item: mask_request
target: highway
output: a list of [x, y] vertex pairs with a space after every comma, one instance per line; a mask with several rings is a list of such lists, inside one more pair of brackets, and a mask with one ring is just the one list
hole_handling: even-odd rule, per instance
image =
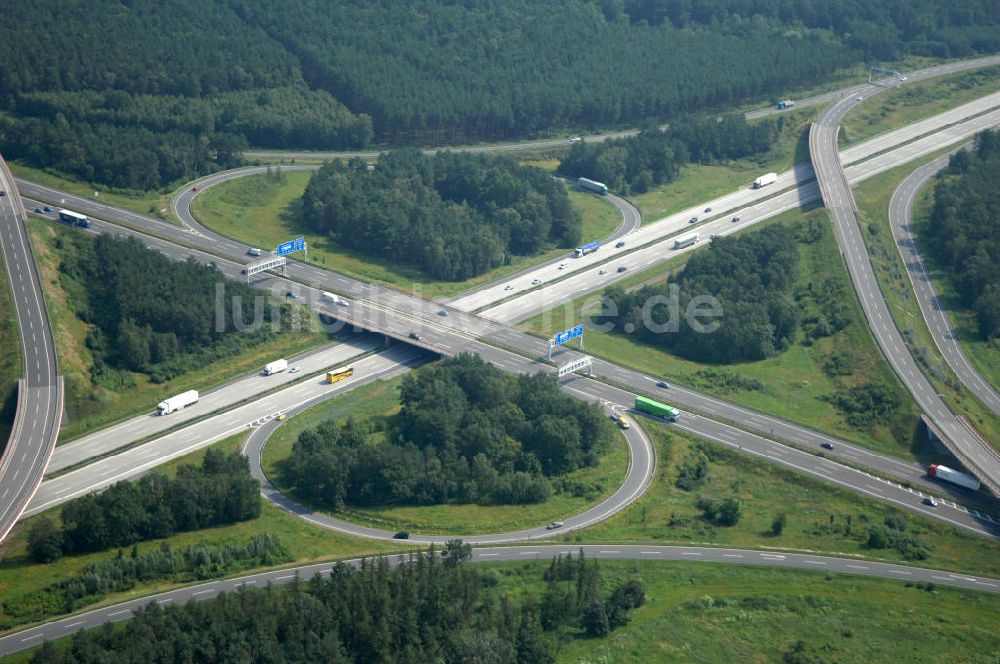
[[415, 362], [422, 362], [424, 355], [420, 350], [403, 345], [395, 345], [380, 353], [361, 358], [352, 363], [357, 377], [330, 384], [320, 375], [292, 383], [287, 387], [221, 413], [169, 432], [151, 441], [90, 462], [83, 466], [42, 482], [24, 513], [27, 517], [59, 505], [75, 497], [104, 488], [118, 481], [136, 477], [161, 464], [207, 446], [227, 436], [251, 429], [316, 398], [319, 394], [334, 394], [350, 390], [359, 379], [369, 380], [394, 372]]
[[885, 88], [872, 85], [866, 94], [843, 100], [828, 110], [810, 130], [810, 153], [824, 202], [832, 217], [839, 246], [846, 260], [851, 278], [874, 336], [894, 370], [920, 407], [943, 434], [946, 444], [964, 464], [996, 493], [1000, 493], [1000, 455], [950, 411], [913, 358], [893, 320], [874, 273], [857, 218], [857, 206], [840, 162], [837, 142], [841, 119], [856, 105]]
[[938, 349], [949, 366], [964, 386], [995, 414], [1000, 415], [1000, 395], [971, 364], [963, 351], [946, 313], [935, 292], [933, 284], [922, 259], [912, 221], [913, 204], [918, 193], [937, 173], [948, 165], [950, 155], [946, 155], [922, 166], [901, 182], [891, 198], [889, 209], [889, 221], [892, 234], [926, 324]]
[[[440, 316], [438, 306], [399, 292], [354, 281], [310, 265], [291, 261], [288, 269], [289, 275], [314, 284], [315, 288], [305, 288], [274, 275], [266, 276], [255, 284], [279, 294], [291, 288], [318, 308], [329, 307], [320, 301], [319, 290], [358, 290], [363, 295], [346, 307], [326, 310], [352, 323], [405, 340], [411, 331], [420, 331], [425, 340], [419, 344], [442, 354], [452, 354], [466, 350], [482, 353], [497, 349], [476, 341], [487, 336], [491, 342], [514, 348], [528, 358], [544, 357], [548, 351], [546, 342], [516, 329], [453, 310], [449, 316]], [[922, 491], [950, 496], [954, 503], [967, 505], [973, 510], [960, 517], [962, 523], [980, 533], [992, 533], [993, 523], [988, 513], [995, 508], [982, 496], [928, 479], [919, 464], [882, 457], [865, 449], [761, 413], [687, 390], [673, 388], [667, 398], [672, 404], [736, 423], [741, 427], [790, 442], [814, 453], [824, 453], [852, 464], [866, 465], [879, 473], [907, 481]], [[192, 256], [198, 260], [214, 262], [225, 273], [237, 279], [242, 264], [145, 236], [146, 243], [179, 260]], [[596, 372], [637, 393], [651, 393], [654, 381], [648, 376], [601, 361], [595, 361]], [[247, 246], [225, 239], [215, 240], [208, 231], [194, 228], [199, 243], [216, 251], [243, 257]], [[157, 234], [172, 235], [182, 242], [191, 241], [192, 231], [149, 219], [145, 221]], [[845, 486], [877, 496], [865, 487], [873, 481], [868, 475], [849, 477]], [[893, 496], [898, 503], [920, 511], [919, 495], [910, 493]], [[489, 358], [504, 368], [515, 370], [523, 358], [509, 355]], [[94, 231], [131, 234], [135, 232], [94, 219]], [[140, 215], [103, 206], [103, 215], [113, 219], [118, 215], [133, 221]], [[556, 360], [561, 363], [578, 356], [574, 351], [558, 351]], [[930, 516], [952, 521], [951, 517], [940, 512], [932, 512]], [[815, 458], [803, 461], [804, 467], [821, 463]], [[834, 447], [834, 451], [825, 451], [820, 447], [825, 443]], [[826, 471], [818, 470], [816, 476], [823, 478]], [[187, 212], [186, 206], [179, 206], [181, 213]]]
[[53, 455], [47, 470], [47, 475], [52, 475], [161, 433], [195, 419], [201, 418], [297, 380], [307, 375], [338, 366], [359, 355], [375, 348], [378, 343], [377, 338], [352, 335], [342, 343], [326, 347], [289, 360], [289, 366], [299, 366], [302, 372], [293, 374], [286, 371], [272, 376], [264, 376], [259, 372], [244, 376], [212, 390], [201, 393], [197, 403], [167, 416], [156, 415], [155, 403], [151, 403], [152, 410], [59, 446]]
[[[624, 249], [609, 246], [585, 257], [570, 259], [564, 271], [553, 265], [544, 265], [501, 286], [481, 290], [454, 300], [452, 305], [500, 322], [520, 321], [630, 276], [635, 272], [699, 248], [714, 235], [723, 236], [738, 232], [788, 210], [795, 209], [820, 198], [812, 167], [806, 163], [778, 175], [776, 184], [757, 190], [748, 187], [647, 225], [627, 237]], [[893, 131], [844, 151], [849, 181], [854, 184], [968, 137], [1000, 122], [1000, 93], [996, 93], [899, 130]], [[674, 239], [700, 232], [701, 240], [692, 246], [674, 249]], [[545, 284], [540, 287], [533, 285], [534, 278]], [[628, 271], [619, 273], [618, 266], [625, 266]], [[695, 216], [701, 221], [696, 224], [689, 223]]]
[[0, 200], [0, 239], [20, 337], [23, 377], [18, 382], [18, 402], [13, 427], [0, 461], [0, 540], [4, 539], [16, 522], [39, 486], [58, 437], [63, 408], [63, 384], [58, 372], [56, 352], [37, 268], [30, 246], [26, 225], [27, 216], [13, 178], [5, 162], [0, 158], [0, 189], [6, 193]]
[[[672, 561], [750, 565], [774, 568], [804, 569], [829, 574], [846, 574], [893, 579], [908, 583], [930, 583], [981, 592], [1000, 592], [1000, 581], [988, 577], [858, 559], [795, 553], [780, 553], [740, 549], [685, 546], [594, 544], [590, 545], [550, 544], [507, 547], [475, 547], [472, 553], [471, 563], [546, 561], [556, 556], [582, 553], [589, 559], [615, 560]], [[152, 604], [180, 606], [190, 601], [203, 601], [242, 589], [275, 586], [299, 580], [307, 581], [316, 575], [329, 576], [334, 562], [324, 562], [304, 566], [286, 568], [188, 586], [80, 613], [58, 620], [15, 632], [0, 639], [0, 656], [5, 656], [85, 630], [130, 619], [139, 608]], [[412, 553], [384, 556], [392, 566], [406, 562]], [[362, 559], [342, 561], [356, 567]]]

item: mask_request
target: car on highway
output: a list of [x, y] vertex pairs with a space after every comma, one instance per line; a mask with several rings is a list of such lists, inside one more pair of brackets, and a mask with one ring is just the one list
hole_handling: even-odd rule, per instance
[[705, 214], [706, 213], [710, 213], [712, 211], [712, 207], [710, 206], [709, 206], [704, 209]]
[[262, 250], [258, 248], [249, 248], [247, 252], [247, 254], [251, 256], [258, 257], [262, 255]]
[[5, 190], [0, 190], [0, 197], [4, 197], [7, 195]]
[[565, 268], [567, 265], [568, 264], [564, 262], [559, 264], [558, 269], [561, 270], [565, 269]]
[[899, 81], [906, 81], [907, 79], [907, 77], [905, 76], [900, 76], [899, 79]]
[[414, 340], [418, 340], [418, 341], [422, 339], [421, 335], [415, 332], [410, 332], [408, 336], [409, 338]]
[[821, 443], [821, 447], [828, 450], [832, 450], [833, 448], [833, 444], [828, 442]]
[[862, 96], [857, 96], [855, 100], [859, 102], [864, 100], [864, 97]]
[[302, 367], [298, 366], [293, 366], [289, 368], [288, 373], [291, 374], [295, 374], [300, 372]]
[[740, 217], [738, 216], [734, 216], [731, 221], [733, 222], [731, 223], [737, 223], [740, 221]]
[[409, 539], [409, 533], [406, 531], [397, 531], [393, 536], [394, 539]]
[[336, 302], [337, 305], [342, 306], [349, 306], [349, 302], [345, 299], [341, 298], [339, 298]]
[[623, 241], [618, 241], [615, 245], [616, 248], [621, 248], [625, 246], [625, 242]]
[[46, 206], [43, 208], [45, 212], [52, 212], [53, 210], [54, 209], [50, 206]]
[[554, 521], [546, 526], [547, 531], [548, 530], [553, 530], [561, 527], [565, 524], [564, 523], [560, 521]]
[[606, 274], [606, 269], [602, 268], [599, 271], [599, 275], [603, 275]]
[[509, 284], [504, 287], [505, 292], [506, 291], [514, 290], [513, 289], [513, 285]]
[[43, 211], [41, 207], [37, 207], [33, 209], [36, 214], [40, 214], [44, 212]]
[[300, 297], [293, 292], [291, 291], [286, 291], [285, 296], [286, 298], [297, 299]]
[[442, 309], [437, 312], [439, 316], [447, 317], [449, 314], [447, 310]]
[[575, 143], [576, 142], [581, 142], [582, 140], [583, 139], [579, 136], [575, 136], [570, 139], [570, 141]]
[[624, 266], [620, 266], [616, 269], [618, 273], [622, 273], [626, 271], [628, 267]]
[[531, 283], [533, 284], [531, 285], [538, 285], [542, 283], [541, 279], [539, 278], [534, 278]]
[[669, 383], [666, 382], [661, 380], [656, 383], [656, 386], [660, 388], [664, 388], [665, 389], [670, 387]]
[[709, 238], [710, 240], [714, 240], [718, 238], [719, 236], [718, 234], [714, 233], [712, 233]]
[[693, 224], [698, 222], [698, 217], [696, 216], [694, 216], [690, 218], [688, 223], [689, 223]]
[[192, 187], [192, 191], [195, 192], [199, 192], [200, 190], [200, 185], [197, 184]]
[[923, 499], [922, 503], [931, 507], [936, 507], [938, 506], [938, 502], [933, 498], [928, 496]]
[[278, 422], [286, 420], [287, 419], [287, 415], [283, 413], [279, 413], [275, 418]]

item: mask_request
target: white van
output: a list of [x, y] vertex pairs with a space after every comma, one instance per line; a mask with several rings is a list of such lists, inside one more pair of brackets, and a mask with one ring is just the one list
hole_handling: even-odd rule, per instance
[[336, 303], [338, 300], [337, 296], [332, 293], [325, 291], [321, 291], [320, 295], [322, 301], [332, 302]]
[[247, 253], [251, 256], [258, 257], [262, 255], [262, 250], [258, 248], [250, 248]]

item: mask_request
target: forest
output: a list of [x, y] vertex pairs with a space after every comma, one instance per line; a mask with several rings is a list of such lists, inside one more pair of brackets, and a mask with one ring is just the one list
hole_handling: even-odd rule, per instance
[[[255, 298], [266, 297], [267, 293], [226, 278], [214, 265], [204, 265], [192, 259], [179, 263], [146, 246], [135, 237], [121, 238], [103, 234], [93, 239], [77, 234], [60, 234], [57, 241], [73, 248], [64, 252], [59, 274], [80, 319], [91, 325], [85, 343], [95, 359], [91, 371], [93, 383], [119, 391], [135, 385], [131, 372], [147, 373], [154, 383], [163, 382], [216, 359], [235, 356], [247, 349], [274, 337], [273, 317], [288, 315], [284, 304], [275, 312], [269, 307], [261, 307], [259, 324], [252, 330], [255, 319]], [[245, 328], [240, 330], [231, 316], [235, 302]], [[224, 306], [223, 326], [217, 322], [217, 306]]]
[[[786, 227], [772, 226], [749, 234], [715, 239], [707, 250], [696, 252], [678, 274], [664, 283], [648, 285], [631, 292], [612, 286], [605, 291], [604, 315], [594, 317], [597, 324], [614, 324], [614, 334], [629, 330], [644, 342], [663, 347], [680, 356], [694, 361], [712, 363], [731, 363], [764, 359], [785, 350], [793, 341], [800, 325], [799, 307], [792, 296], [799, 260], [794, 233]], [[672, 287], [678, 287], [679, 311], [683, 313], [693, 298], [706, 295], [716, 298], [721, 305], [722, 315], [714, 332], [702, 333], [682, 320], [675, 331], [663, 331], [657, 326], [666, 326], [670, 319], [669, 305]], [[645, 314], [655, 326], [648, 325], [642, 320]]]
[[200, 466], [182, 464], [173, 480], [159, 473], [149, 473], [132, 482], [122, 480], [101, 493], [91, 493], [68, 502], [61, 509], [61, 527], [44, 517], [33, 523], [28, 535], [28, 551], [36, 562], [52, 562], [63, 555], [89, 552], [130, 545], [140, 541], [167, 537], [175, 533], [254, 519], [260, 515], [261, 501], [259, 482], [251, 476], [247, 458], [239, 454], [228, 455], [218, 450], [209, 449]]
[[1000, 49], [995, 3], [990, 0], [892, 0], [876, 3], [851, 0], [789, 2], [776, 0], [488, 0], [476, 3], [426, 0], [403, 3], [362, 3], [349, 0], [301, 0], [273, 4], [258, 0], [177, 0], [168, 4], [140, 1], [8, 0], [5, 11], [18, 19], [0, 26], [0, 148], [6, 157], [106, 186], [127, 189], [160, 189], [208, 172], [238, 164], [243, 146], [323, 149], [461, 143], [543, 135], [551, 131], [633, 125], [649, 119], [670, 123], [692, 111], [719, 109], [750, 98], [766, 101], [820, 81], [844, 66], [915, 55], [959, 58]]
[[483, 273], [510, 260], [512, 255], [531, 255], [553, 246], [570, 247], [578, 243], [583, 229], [580, 213], [571, 205], [565, 187], [539, 168], [521, 165], [509, 158], [451, 152], [428, 156], [413, 148], [383, 153], [372, 168], [360, 159], [328, 162], [312, 177], [301, 200], [301, 224], [341, 245], [418, 268], [431, 278], [457, 282]]
[[983, 340], [1000, 339], [1000, 224], [1000, 198], [997, 194], [997, 184], [1000, 180], [1000, 131], [987, 131], [977, 137], [975, 150], [971, 152], [963, 150], [952, 157], [943, 178], [935, 186], [933, 207], [927, 224], [918, 226], [918, 232], [924, 230], [922, 240], [929, 253], [949, 276], [963, 304], [975, 312], [980, 336]]
[[581, 467], [596, 465], [615, 437], [614, 428], [596, 407], [562, 393], [552, 375], [510, 376], [473, 355], [463, 354], [405, 376], [400, 395], [401, 411], [388, 422], [383, 442], [375, 442], [365, 423], [327, 421], [300, 434], [281, 470], [282, 478], [306, 499], [332, 508], [400, 504], [424, 505], [450, 503], [517, 504], [543, 502], [552, 492], [551, 480]]
[[458, 558], [438, 556], [432, 547], [430, 554], [415, 554], [406, 565], [390, 567], [384, 558], [364, 561], [358, 570], [337, 562], [326, 579], [318, 576], [277, 588], [246, 589], [210, 600], [163, 607], [153, 602], [142, 609], [121, 629], [96, 629], [75, 633], [68, 648], [58, 650], [48, 641], [32, 656], [33, 664], [102, 662], [147, 663], [195, 661], [202, 662], [372, 663], [451, 662], [487, 662], [493, 664], [553, 664], [561, 637], [602, 638], [631, 620], [630, 612], [646, 602], [644, 584], [632, 578], [606, 592], [598, 562], [571, 555], [553, 559], [544, 573], [542, 596], [503, 593], [496, 571], [468, 570]]
[[605, 183], [612, 190], [624, 195], [644, 193], [655, 186], [671, 182], [677, 178], [681, 168], [689, 162], [710, 163], [760, 154], [768, 151], [784, 124], [784, 118], [751, 124], [742, 116], [727, 116], [720, 121], [716, 117], [701, 118], [690, 116], [670, 123], [669, 129], [662, 130], [654, 126], [644, 128], [638, 135], [594, 143], [582, 141], [573, 144], [567, 156], [561, 160], [557, 172], [570, 178], [586, 177]]

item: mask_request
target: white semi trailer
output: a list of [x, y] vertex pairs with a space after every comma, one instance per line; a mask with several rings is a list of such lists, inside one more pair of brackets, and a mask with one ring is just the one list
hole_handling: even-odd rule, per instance
[[197, 390], [190, 390], [160, 402], [157, 406], [158, 415], [165, 415], [179, 410], [195, 403], [199, 400], [199, 394]]
[[980, 488], [980, 481], [976, 478], [968, 474], [960, 472], [942, 465], [935, 464], [931, 464], [928, 469], [928, 476], [937, 479], [949, 482], [975, 491]]
[[269, 376], [284, 371], [288, 369], [288, 363], [286, 359], [280, 359], [269, 363], [264, 367], [263, 374]]

